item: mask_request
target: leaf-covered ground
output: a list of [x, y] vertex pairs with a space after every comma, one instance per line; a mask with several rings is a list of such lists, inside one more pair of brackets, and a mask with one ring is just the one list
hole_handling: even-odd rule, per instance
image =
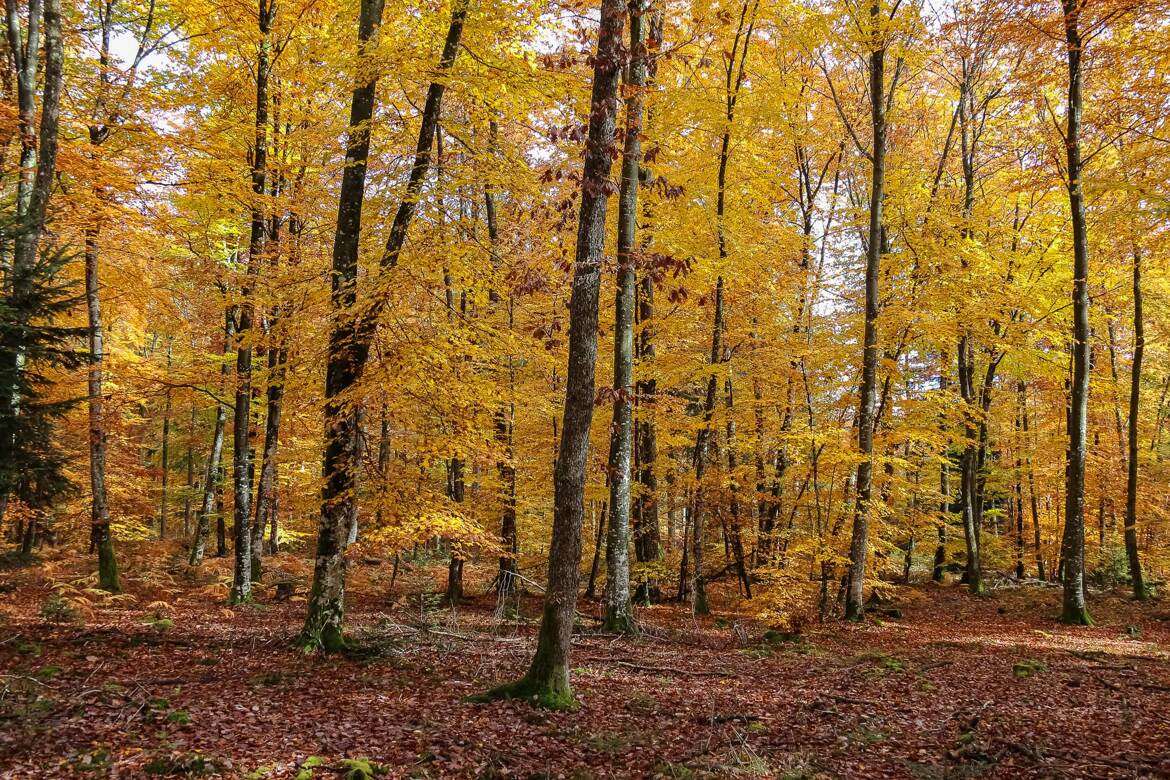
[[[1092, 605], [1098, 626], [1072, 629], [1054, 622], [1060, 591], [1040, 585], [996, 589], [989, 598], [972, 599], [959, 587], [901, 587], [882, 618], [859, 625], [834, 623], [808, 628], [797, 638], [727, 615], [696, 621], [678, 605], [640, 611], [648, 632], [633, 640], [595, 634], [586, 620], [573, 648], [574, 685], [582, 706], [576, 713], [549, 713], [515, 701], [473, 706], [466, 695], [521, 674], [533, 648], [535, 623], [497, 618], [490, 599], [474, 600], [454, 613], [417, 594], [392, 603], [361, 593], [348, 614], [356, 651], [343, 657], [306, 656], [293, 645], [304, 602], [263, 603], [230, 611], [220, 606], [218, 585], [187, 588], [161, 601], [149, 584], [130, 582], [131, 597], [106, 598], [66, 587], [58, 598], [42, 568], [0, 570], [0, 776], [17, 778], [216, 774], [227, 777], [334, 777], [370, 769], [391, 777], [1170, 777], [1170, 624], [1170, 608], [1156, 602], [1139, 608], [1119, 594], [1097, 594]], [[539, 601], [531, 596], [521, 612], [538, 615]]]

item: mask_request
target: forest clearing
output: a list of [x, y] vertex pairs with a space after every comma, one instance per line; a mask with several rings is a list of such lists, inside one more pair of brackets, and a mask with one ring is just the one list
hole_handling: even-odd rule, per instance
[[206, 591], [225, 596], [230, 573], [225, 561], [205, 575], [209, 584], [179, 586], [161, 571], [129, 585], [134, 598], [84, 598], [75, 623], [43, 609], [52, 584], [5, 570], [0, 581], [6, 592], [24, 594], [5, 610], [0, 666], [4, 670], [0, 762], [12, 777], [179, 776], [338, 778], [363, 762], [383, 777], [579, 778], [831, 777], [1159, 777], [1170, 773], [1170, 644], [1170, 612], [1164, 604], [1137, 607], [1120, 593], [1094, 593], [1098, 626], [1088, 629], [1059, 625], [1059, 589], [1035, 583], [997, 588], [979, 599], [954, 586], [891, 586], [876, 621], [805, 626], [799, 633], [779, 633], [745, 615], [719, 609], [702, 620], [675, 604], [638, 610], [645, 632], [635, 640], [597, 631], [596, 603], [587, 603], [573, 645], [574, 688], [581, 707], [567, 714], [533, 708], [525, 702], [469, 703], [465, 699], [488, 683], [518, 676], [532, 651], [540, 599], [526, 596], [516, 618], [497, 615], [494, 594], [468, 599], [455, 611], [404, 588], [443, 581], [440, 567], [420, 565], [400, 574], [396, 598], [385, 597], [388, 562], [354, 570], [363, 592], [351, 600], [352, 647], [341, 657], [308, 656], [294, 646], [304, 602], [261, 603], [225, 615]]
[[0, 777], [13, 777], [604, 777], [1170, 777], [1170, 0], [5, 0], [0, 55], [0, 543]]

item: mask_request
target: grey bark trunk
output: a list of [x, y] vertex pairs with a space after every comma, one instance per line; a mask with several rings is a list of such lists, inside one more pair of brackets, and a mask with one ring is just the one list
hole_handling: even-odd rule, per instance
[[260, 202], [266, 191], [268, 135], [268, 92], [271, 63], [269, 37], [277, 5], [269, 0], [260, 0], [258, 11], [258, 30], [261, 37], [256, 60], [256, 102], [251, 183], [255, 200], [251, 209], [251, 224], [246, 277], [242, 285], [237, 337], [236, 386], [233, 426], [234, 559], [233, 583], [229, 603], [236, 604], [251, 600], [252, 562], [251, 501], [252, 497], [251, 446], [252, 349], [250, 333], [255, 315], [254, 287], [264, 249], [266, 228], [265, 214]]
[[643, 21], [649, 5], [643, 0], [634, 0], [629, 7], [629, 34], [631, 58], [623, 81], [629, 89], [625, 107], [625, 135], [618, 206], [617, 287], [615, 298], [613, 409], [613, 432], [608, 464], [610, 477], [610, 516], [606, 552], [607, 573], [603, 628], [608, 631], [631, 634], [635, 629], [630, 592], [630, 569], [631, 467], [633, 448], [633, 405], [634, 321], [636, 301], [636, 242], [641, 141], [647, 51]]
[[[210, 532], [210, 518], [217, 513], [216, 498], [226, 423], [227, 410], [224, 403], [218, 402], [216, 408], [216, 417], [214, 426], [210, 453], [206, 463], [203, 482], [203, 494], [189, 560], [190, 565], [198, 566], [203, 563], [207, 542]], [[226, 356], [234, 339], [235, 319], [233, 309], [229, 306], [225, 311], [224, 337], [222, 354]], [[225, 360], [221, 366], [221, 378], [226, 380], [229, 370]], [[217, 519], [222, 524], [222, 516]]]
[[570, 303], [569, 340], [565, 398], [559, 450], [554, 472], [554, 515], [549, 557], [549, 576], [537, 648], [527, 673], [521, 680], [485, 694], [488, 698], [512, 697], [531, 698], [545, 707], [566, 709], [575, 706], [569, 679], [569, 661], [578, 587], [587, 459], [594, 404], [600, 276], [608, 199], [615, 189], [609, 176], [617, 99], [622, 69], [625, 4], [619, 0], [601, 0], [598, 47], [595, 56], [588, 135], [583, 168], [574, 273]]
[[845, 608], [847, 619], [860, 620], [864, 613], [864, 588], [872, 485], [875, 395], [878, 357], [877, 328], [879, 305], [878, 290], [882, 243], [886, 141], [886, 92], [884, 75], [886, 44], [881, 26], [882, 7], [879, 1], [871, 5], [870, 20], [873, 38], [870, 60], [870, 93], [872, 129], [871, 179], [865, 277], [865, 298], [862, 373], [859, 390], [858, 429], [858, 445], [862, 459], [856, 471], [856, 504], [854, 513], [850, 549], [850, 566]]

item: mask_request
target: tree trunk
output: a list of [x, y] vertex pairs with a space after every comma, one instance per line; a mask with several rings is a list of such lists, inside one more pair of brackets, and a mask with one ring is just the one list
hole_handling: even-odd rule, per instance
[[1145, 343], [1142, 301], [1141, 266], [1141, 252], [1135, 248], [1133, 252], [1133, 266], [1132, 275], [1134, 343], [1128, 411], [1128, 453], [1127, 464], [1126, 509], [1124, 524], [1124, 538], [1133, 591], [1135, 600], [1145, 600], [1147, 596], [1138, 549], [1136, 525], [1137, 515], [1137, 500], [1139, 473], [1138, 446], [1141, 375]]
[[95, 225], [86, 231], [85, 273], [86, 297], [89, 326], [89, 345], [90, 361], [88, 373], [89, 441], [91, 500], [91, 539], [98, 553], [99, 573], [99, 587], [110, 592], [118, 592], [120, 588], [117, 562], [113, 547], [105, 477], [106, 469], [106, 431], [104, 419], [103, 376], [104, 342], [98, 278], [99, 262], [97, 239], [98, 230]]
[[706, 491], [703, 484], [708, 458], [708, 452], [713, 431], [711, 425], [716, 398], [717, 386], [716, 367], [722, 358], [721, 334], [723, 329], [724, 287], [723, 276], [717, 278], [710, 359], [710, 370], [703, 409], [703, 423], [697, 435], [694, 452], [695, 486], [691, 512], [691, 569], [693, 573], [690, 579], [693, 608], [696, 614], [708, 614], [709, 610], [705, 588], [703, 565], [704, 530], [704, 514], [706, 499]]
[[1079, 28], [1080, 0], [1063, 0], [1069, 78], [1066, 128], [1068, 190], [1073, 233], [1074, 262], [1072, 303], [1073, 313], [1073, 369], [1068, 434], [1069, 438], [1065, 522], [1062, 540], [1063, 574], [1063, 603], [1062, 620], [1067, 623], [1091, 625], [1093, 621], [1086, 608], [1084, 580], [1084, 524], [1087, 406], [1089, 391], [1089, 310], [1088, 277], [1089, 271], [1087, 233], [1082, 179], [1083, 173], [1080, 140], [1082, 107], [1082, 66], [1083, 42]]
[[[206, 463], [204, 475], [202, 504], [198, 515], [189, 563], [193, 566], [198, 566], [203, 563], [206, 545], [210, 530], [210, 518], [216, 511], [216, 497], [226, 422], [226, 408], [224, 403], [217, 402], [211, 450]], [[222, 355], [226, 355], [234, 338], [235, 320], [232, 306], [225, 309], [225, 323]], [[221, 364], [221, 377], [226, 377], [229, 371], [226, 360]], [[222, 530], [217, 535], [221, 555], [224, 544]], [[217, 523], [218, 529], [222, 529], [223, 519], [221, 513]]]
[[877, 324], [879, 313], [878, 285], [881, 259], [886, 141], [886, 95], [884, 71], [886, 49], [885, 34], [880, 28], [881, 2], [871, 4], [870, 21], [873, 39], [870, 60], [870, 95], [872, 128], [871, 181], [865, 279], [865, 301], [862, 372], [859, 391], [858, 428], [858, 444], [862, 459], [857, 468], [856, 485], [856, 503], [851, 537], [849, 583], [846, 597], [845, 614], [848, 619], [861, 620], [864, 612], [864, 581], [867, 555], [873, 461], [874, 411], [878, 357]]
[[[326, 385], [326, 442], [323, 460], [324, 481], [314, 577], [302, 643], [307, 647], [332, 651], [342, 648], [345, 575], [344, 564], [345, 537], [357, 486], [356, 454], [358, 430], [356, 417], [344, 395], [361, 379], [385, 296], [379, 296], [361, 313], [357, 312], [357, 256], [369, 145], [369, 126], [373, 113], [376, 79], [356, 87], [352, 94], [346, 169], [343, 174], [333, 254], [333, 283], [331, 300], [335, 317], [330, 338]], [[446, 84], [441, 81], [431, 82], [424, 105], [414, 161], [403, 198], [400, 202], [380, 264], [380, 274], [389, 273], [398, 263], [428, 168]], [[438, 67], [439, 73], [449, 71], [455, 60], [467, 12], [467, 0], [456, 1]], [[362, 0], [359, 24], [359, 57], [382, 20], [383, 0]]]
[[[251, 546], [253, 582], [259, 579], [262, 565], [261, 554], [265, 530], [275, 516], [275, 497], [277, 489], [277, 457], [288, 350], [283, 347], [269, 348], [267, 356], [268, 384], [266, 395], [267, 407], [261, 473], [257, 488], [256, 507]], [[268, 554], [275, 553], [275, 546], [269, 546]], [[276, 321], [274, 317], [273, 328]]]
[[[170, 454], [169, 447], [172, 405], [172, 394], [169, 385], [164, 394], [164, 407], [161, 442], [160, 464], [162, 473], [161, 480], [160, 514], [159, 519], [159, 539], [166, 539], [167, 525], [169, 489]], [[171, 345], [168, 342], [167, 357], [168, 381], [172, 354]]]
[[269, 34], [276, 10], [275, 1], [259, 0], [258, 27], [261, 38], [256, 59], [256, 95], [253, 158], [251, 177], [254, 200], [251, 209], [251, 224], [246, 277], [242, 284], [237, 336], [236, 387], [233, 426], [234, 555], [235, 567], [229, 603], [236, 604], [251, 600], [252, 565], [251, 500], [252, 496], [251, 447], [252, 346], [250, 340], [253, 320], [255, 316], [254, 287], [264, 248], [266, 229], [265, 213], [260, 200], [265, 195], [267, 179], [268, 117], [268, 92], [271, 63]]
[[191, 406], [190, 424], [187, 437], [186, 460], [186, 485], [184, 493], [184, 508], [183, 533], [184, 539], [190, 534], [193, 517], [192, 513], [193, 505], [192, 501], [195, 488], [195, 469], [193, 444], [196, 427], [196, 408], [193, 402]]
[[554, 515], [549, 557], [549, 578], [537, 648], [528, 671], [522, 679], [484, 694], [488, 698], [530, 698], [542, 706], [562, 709], [576, 706], [569, 682], [569, 661], [578, 585], [587, 459], [594, 404], [599, 288], [608, 199], [615, 189], [609, 177], [617, 100], [622, 68], [625, 4], [620, 0], [602, 0], [598, 46], [595, 58], [588, 136], [583, 167], [575, 265], [570, 302], [568, 365], [560, 445], [554, 473]]
[[[638, 321], [640, 325], [638, 351], [643, 377], [636, 384], [636, 399], [640, 412], [636, 430], [637, 476], [639, 485], [634, 508], [634, 545], [636, 562], [643, 563], [661, 560], [662, 548], [655, 468], [657, 457], [657, 435], [655, 417], [657, 383], [652, 373], [655, 357], [654, 334], [652, 324], [654, 317], [654, 282], [652, 273], [648, 269], [643, 271], [638, 287]], [[656, 10], [651, 16], [648, 45], [650, 50], [646, 52], [646, 85], [652, 84], [656, 73], [656, 52], [661, 48], [663, 20], [662, 10]], [[647, 578], [639, 587], [636, 599], [647, 604], [660, 597], [658, 585], [653, 578]], [[649, 232], [643, 229], [641, 244], [644, 249], [649, 246]], [[649, 205], [643, 200], [642, 207], [643, 213], [649, 221]], [[646, 127], [652, 123], [653, 109], [647, 111]]]
[[618, 210], [617, 263], [617, 290], [615, 298], [613, 409], [612, 437], [608, 464], [610, 479], [610, 515], [606, 553], [607, 573], [603, 630], [620, 633], [633, 633], [635, 629], [630, 593], [630, 568], [629, 555], [631, 500], [631, 464], [633, 449], [633, 406], [634, 320], [636, 301], [636, 241], [642, 124], [647, 52], [643, 22], [648, 6], [647, 0], [633, 0], [629, 7], [630, 60], [624, 80], [628, 90], [625, 107], [626, 119]]

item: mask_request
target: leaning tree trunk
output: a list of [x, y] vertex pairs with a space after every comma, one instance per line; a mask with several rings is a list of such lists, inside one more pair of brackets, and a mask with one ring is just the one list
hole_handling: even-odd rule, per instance
[[846, 618], [860, 621], [864, 612], [864, 581], [867, 555], [873, 463], [874, 413], [877, 365], [878, 361], [877, 322], [879, 311], [878, 287], [881, 257], [886, 141], [885, 46], [884, 33], [878, 29], [881, 15], [881, 2], [874, 2], [871, 8], [871, 22], [874, 38], [870, 61], [870, 93], [872, 128], [871, 180], [865, 278], [865, 297], [862, 374], [859, 388], [858, 441], [861, 458], [856, 474], [856, 497], [850, 549], [850, 568], [845, 610]]
[[629, 34], [631, 58], [625, 78], [629, 91], [626, 102], [626, 122], [618, 208], [617, 291], [615, 298], [613, 433], [608, 463], [610, 478], [610, 516], [606, 552], [607, 573], [603, 629], [618, 633], [632, 633], [635, 629], [630, 593], [630, 564], [631, 464], [633, 448], [633, 415], [634, 311], [636, 303], [636, 238], [644, 88], [646, 80], [646, 48], [642, 16], [647, 12], [646, 0], [635, 0], [629, 6]]
[[[346, 394], [362, 377], [385, 296], [379, 296], [360, 314], [356, 309], [358, 243], [369, 146], [369, 125], [373, 114], [376, 78], [353, 89], [345, 170], [342, 179], [333, 254], [332, 305], [335, 319], [330, 337], [326, 382], [324, 481], [313, 583], [302, 641], [306, 647], [332, 651], [342, 648], [345, 579], [344, 550], [357, 487], [358, 423]], [[379, 274], [386, 275], [396, 267], [413, 218], [429, 164], [445, 86], [444, 81], [431, 82], [422, 114], [414, 162], [380, 262]], [[449, 71], [457, 55], [468, 6], [467, 0], [456, 0], [438, 67], [440, 74]], [[382, 20], [383, 0], [362, 0], [359, 24], [359, 57]]]
[[1141, 261], [1140, 251], [1135, 248], [1133, 254], [1133, 270], [1132, 274], [1134, 343], [1128, 412], [1128, 442], [1126, 508], [1124, 524], [1124, 538], [1134, 597], [1138, 600], [1145, 600], [1147, 596], [1138, 549], [1136, 525], [1139, 470], [1138, 452], [1139, 416], [1141, 375], [1145, 342], [1142, 304]]
[[549, 578], [537, 648], [527, 673], [519, 681], [491, 690], [481, 698], [531, 698], [543, 707], [572, 708], [575, 704], [569, 681], [569, 662], [578, 586], [587, 459], [594, 404], [599, 292], [607, 206], [615, 185], [609, 178], [616, 109], [624, 53], [622, 38], [626, 8], [622, 0], [602, 0], [598, 46], [595, 58], [588, 136], [583, 169], [574, 274], [570, 302], [568, 362], [562, 431], [554, 475], [554, 515], [549, 557]]
[[1063, 601], [1062, 620], [1067, 623], [1091, 625], [1093, 621], [1086, 608], [1084, 578], [1084, 531], [1087, 406], [1089, 391], [1089, 309], [1088, 278], [1089, 270], [1086, 219], [1083, 197], [1083, 169], [1080, 144], [1083, 76], [1082, 70], [1083, 42], [1079, 27], [1079, 16], [1082, 5], [1078, 0], [1063, 0], [1069, 78], [1066, 128], [1068, 192], [1073, 233], [1073, 368], [1068, 433], [1069, 438], [1065, 520], [1062, 542], [1063, 572]]

